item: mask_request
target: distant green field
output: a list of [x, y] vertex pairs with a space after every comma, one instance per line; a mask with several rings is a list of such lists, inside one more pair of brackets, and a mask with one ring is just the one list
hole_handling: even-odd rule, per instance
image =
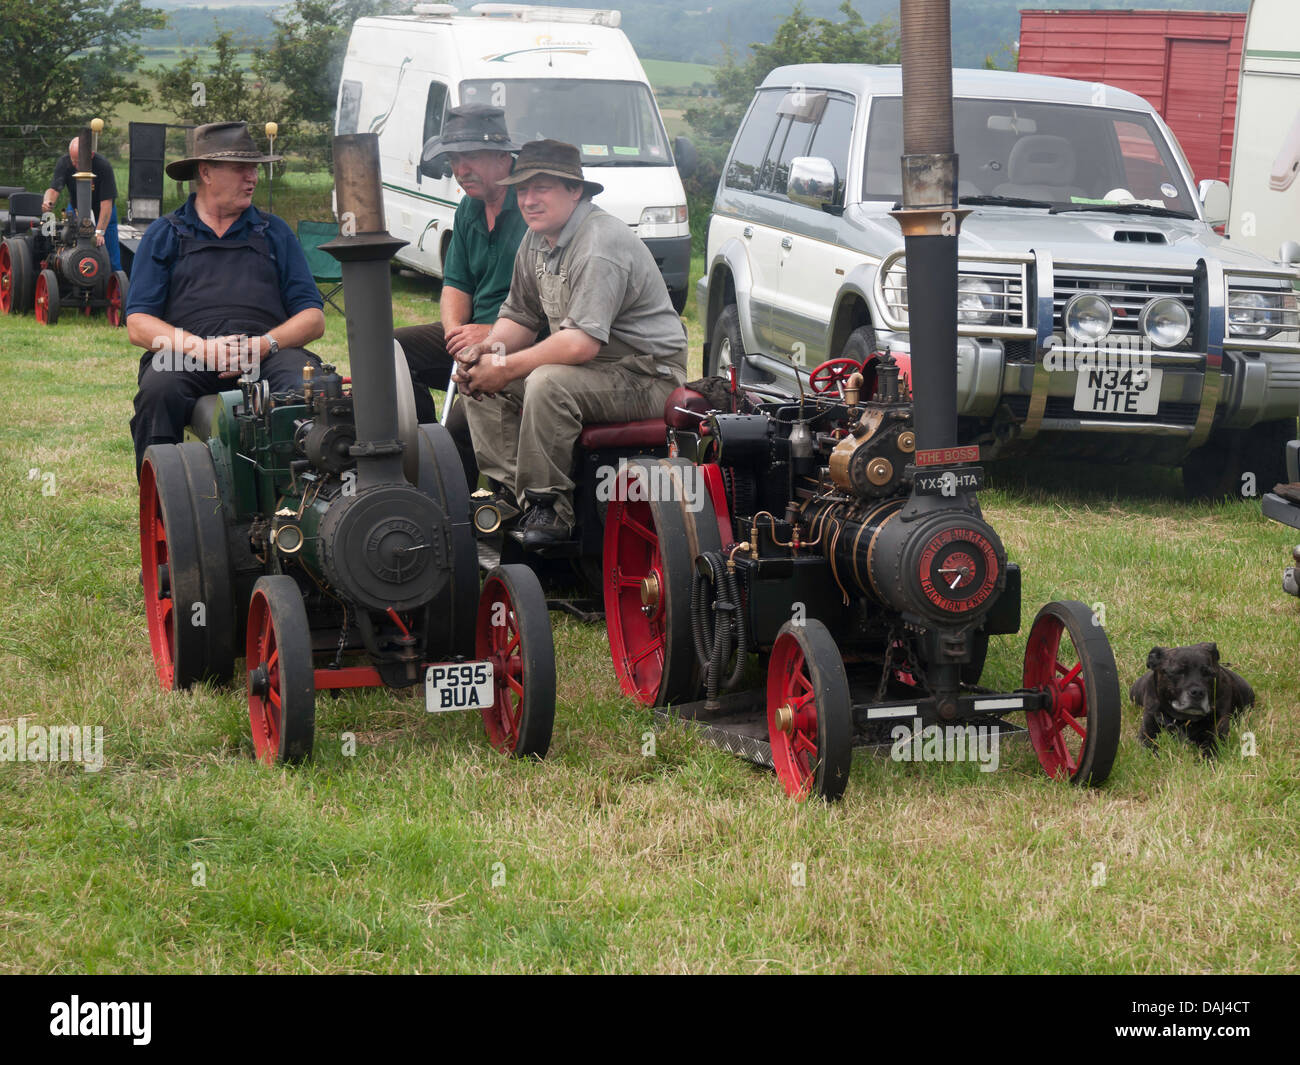
[[713, 67], [702, 64], [647, 59], [642, 61], [642, 66], [653, 87], [658, 90], [668, 90], [686, 88], [697, 82], [709, 86], [713, 83]]

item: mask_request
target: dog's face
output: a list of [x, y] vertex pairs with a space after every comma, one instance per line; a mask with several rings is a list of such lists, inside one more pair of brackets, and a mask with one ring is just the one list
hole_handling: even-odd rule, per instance
[[1219, 668], [1219, 657], [1216, 643], [1201, 643], [1177, 648], [1153, 648], [1148, 656], [1147, 667], [1153, 671], [1157, 693], [1162, 710], [1172, 715], [1190, 721], [1212, 714]]

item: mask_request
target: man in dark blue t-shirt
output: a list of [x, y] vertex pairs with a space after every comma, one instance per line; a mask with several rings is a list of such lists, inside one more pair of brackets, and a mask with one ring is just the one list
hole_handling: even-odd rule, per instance
[[199, 397], [232, 388], [232, 379], [246, 373], [266, 379], [272, 392], [300, 389], [304, 364], [320, 367], [319, 359], [302, 347], [324, 334], [323, 303], [302, 249], [288, 225], [278, 217], [261, 214], [251, 205], [261, 163], [279, 160], [258, 151], [243, 122], [202, 125], [195, 132], [194, 156], [168, 164], [165, 172], [177, 181], [196, 180], [197, 190], [182, 207], [151, 224], [136, 253], [125, 318], [131, 343], [147, 350], [141, 359], [131, 428], [138, 474], [146, 447], [154, 443], [178, 443]]
[[[117, 192], [113, 168], [104, 156], [95, 151], [91, 160], [92, 183], [91, 190], [91, 210], [96, 229], [96, 244], [106, 248], [113, 270], [122, 269], [118, 236], [118, 221], [115, 204]], [[78, 152], [79, 138], [70, 141], [69, 152], [56, 163], [51, 186], [43, 193], [42, 212], [52, 211], [64, 187], [69, 189], [70, 201], [75, 205], [75, 174], [78, 170], [73, 161]]]

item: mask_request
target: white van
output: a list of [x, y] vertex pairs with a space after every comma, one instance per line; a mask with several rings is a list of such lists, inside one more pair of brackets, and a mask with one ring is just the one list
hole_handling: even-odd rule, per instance
[[1231, 172], [1231, 210], [1228, 230], [1233, 242], [1270, 258], [1300, 262], [1300, 246], [1282, 250], [1284, 242], [1300, 242], [1300, 21], [1297, 17], [1295, 0], [1253, 0], [1248, 17], [1240, 75], [1238, 106]]
[[423, 143], [440, 132], [447, 108], [476, 102], [505, 108], [508, 128], [517, 143], [548, 137], [578, 145], [587, 177], [605, 186], [594, 202], [635, 229], [655, 256], [678, 311], [685, 305], [690, 261], [690, 239], [685, 192], [674, 159], [675, 151], [687, 166], [695, 152], [683, 137], [671, 147], [650, 86], [631, 44], [618, 28], [620, 12], [505, 4], [477, 4], [464, 16], [451, 4], [419, 5], [409, 14], [359, 19], [353, 26], [339, 86], [335, 133], [374, 132], [378, 134], [388, 230], [409, 243], [395, 256], [400, 263], [440, 278], [454, 213], [463, 192], [452, 177], [432, 178], [420, 174]]

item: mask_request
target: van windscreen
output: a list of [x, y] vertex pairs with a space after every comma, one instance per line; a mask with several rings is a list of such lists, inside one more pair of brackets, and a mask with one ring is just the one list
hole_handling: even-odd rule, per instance
[[670, 166], [672, 161], [657, 108], [647, 87], [642, 83], [571, 79], [470, 79], [460, 83], [460, 104], [476, 103], [505, 108], [507, 127], [518, 144], [547, 137], [579, 146], [584, 166]]

